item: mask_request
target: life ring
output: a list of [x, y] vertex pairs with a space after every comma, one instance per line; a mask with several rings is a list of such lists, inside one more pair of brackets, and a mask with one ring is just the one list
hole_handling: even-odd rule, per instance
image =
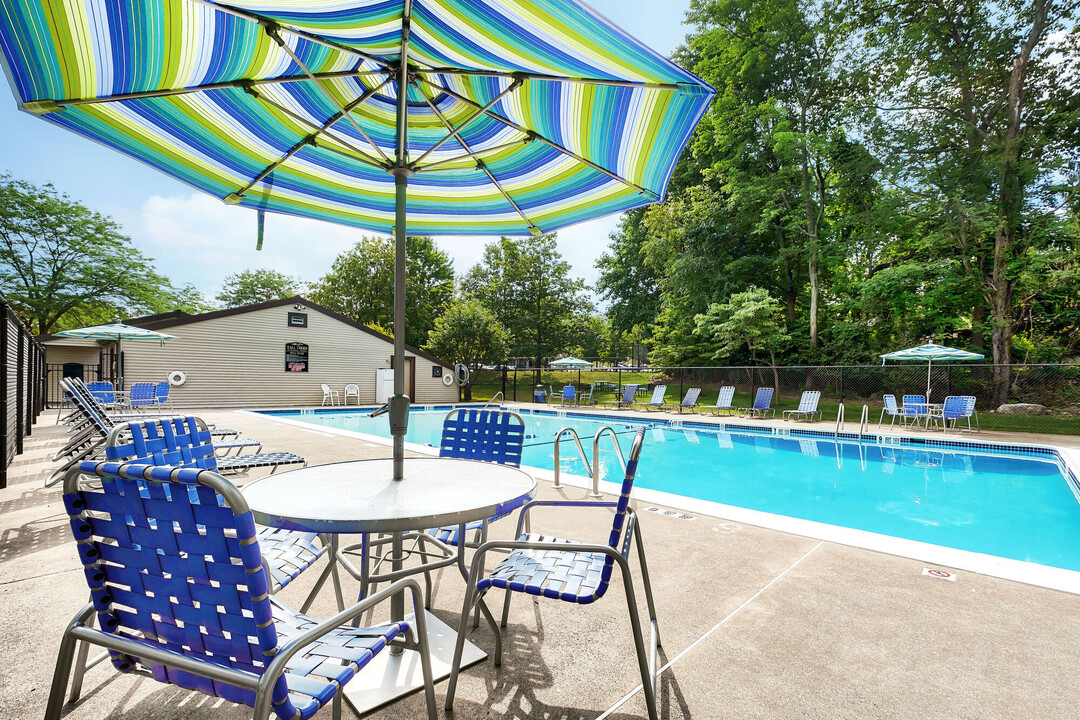
[[443, 374], [442, 377], [442, 381], [444, 385], [449, 387], [454, 384], [455, 380], [454, 376], [449, 374]]
[[181, 371], [174, 371], [168, 374], [168, 381], [171, 386], [181, 386], [185, 384], [187, 379], [186, 374]]

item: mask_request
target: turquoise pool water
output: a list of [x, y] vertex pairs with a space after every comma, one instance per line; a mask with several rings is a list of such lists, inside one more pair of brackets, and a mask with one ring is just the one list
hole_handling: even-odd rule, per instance
[[[903, 447], [892, 447], [817, 439], [798, 439], [657, 426], [647, 430], [636, 483], [639, 487], [760, 511], [1039, 564], [1080, 571], [1080, 507], [1056, 461]], [[553, 468], [553, 437], [558, 430], [569, 425], [575, 427], [591, 459], [591, 437], [606, 424], [616, 429], [624, 453], [628, 453], [633, 433], [643, 423], [525, 414], [527, 436], [523, 464], [549, 470]], [[272, 414], [318, 425], [389, 437], [387, 416], [372, 419], [356, 410], [309, 414], [278, 412]], [[413, 412], [407, 441], [438, 446], [445, 410]], [[587, 475], [574, 444], [565, 440], [561, 447], [561, 471]], [[622, 471], [611, 449], [601, 452], [602, 478], [620, 480]], [[610, 447], [609, 438], [600, 445]]]

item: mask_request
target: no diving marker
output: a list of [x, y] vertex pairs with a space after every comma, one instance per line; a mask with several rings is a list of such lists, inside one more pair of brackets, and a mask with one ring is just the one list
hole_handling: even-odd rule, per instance
[[660, 514], [669, 517], [685, 520], [696, 520], [695, 516], [672, 510], [664, 509], [654, 506], [644, 508], [644, 512], [650, 512]]
[[928, 568], [923, 568], [921, 575], [954, 582], [956, 581], [956, 574], [943, 570]]

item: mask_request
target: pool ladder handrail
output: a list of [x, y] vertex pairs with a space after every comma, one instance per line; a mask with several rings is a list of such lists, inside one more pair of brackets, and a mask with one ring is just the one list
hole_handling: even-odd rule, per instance
[[834, 436], [838, 436], [844, 426], [845, 418], [845, 405], [841, 402], [838, 407], [836, 423], [834, 432]]
[[600, 471], [599, 456], [599, 447], [600, 441], [605, 432], [609, 434], [612, 440], [616, 454], [618, 460], [625, 475], [626, 467], [626, 462], [621, 449], [618, 443], [617, 435], [613, 428], [609, 426], [604, 426], [598, 430], [593, 439], [593, 452], [592, 475], [593, 482], [592, 489], [590, 496], [596, 498], [603, 497], [599, 490]]
[[495, 405], [495, 407], [501, 407], [501, 403], [496, 403], [496, 399], [498, 398], [505, 402], [505, 397], [503, 391], [498, 391], [495, 395], [490, 398], [481, 409], [482, 410], [488, 409], [489, 406]]
[[869, 409], [868, 404], [863, 404], [862, 413], [860, 422], [859, 433], [860, 437], [866, 432], [868, 432], [869, 424]]
[[579, 437], [574, 428], [567, 426], [557, 432], [554, 443], [554, 478], [553, 487], [558, 488], [562, 487], [560, 483], [560, 445], [564, 435], [568, 433], [573, 439], [579, 451], [580, 456], [585, 465], [588, 475], [593, 475], [593, 471]]

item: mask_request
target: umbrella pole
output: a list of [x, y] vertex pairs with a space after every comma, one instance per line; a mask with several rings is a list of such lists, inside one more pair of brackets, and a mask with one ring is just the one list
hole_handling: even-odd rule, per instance
[[932, 359], [928, 359], [927, 389], [926, 394], [926, 403], [930, 403], [931, 381]]
[[[397, 75], [396, 164], [389, 170], [395, 179], [395, 275], [394, 298], [394, 370], [393, 374], [394, 394], [389, 401], [389, 417], [393, 446], [393, 480], [404, 479], [404, 438], [407, 432], [410, 399], [405, 394], [405, 306], [407, 211], [407, 181], [413, 171], [408, 165], [408, 45], [410, 30], [410, 4], [405, 2], [402, 20], [402, 37], [400, 59]], [[393, 548], [395, 555], [394, 570], [399, 569], [400, 545], [396, 539]], [[403, 602], [403, 594], [394, 599], [391, 609], [397, 611]], [[401, 611], [393, 617], [403, 617]]]

